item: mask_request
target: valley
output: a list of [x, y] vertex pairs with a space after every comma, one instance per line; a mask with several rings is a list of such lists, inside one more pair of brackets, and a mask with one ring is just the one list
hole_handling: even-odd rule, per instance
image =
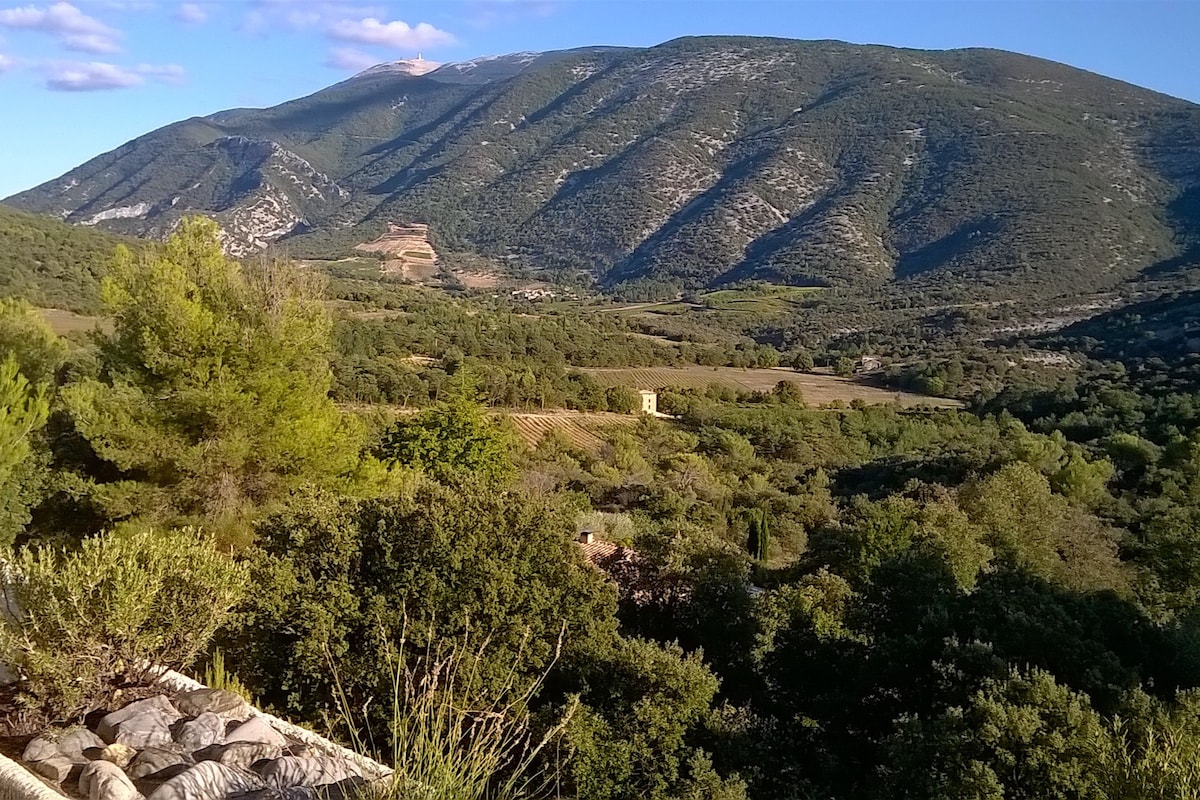
[[[650, 47], [593, 47], [438, 61], [420, 55], [372, 64], [387, 42], [420, 38], [439, 53], [469, 46], [428, 22], [350, 18], [348, 5], [311, 3], [253, 41], [256, 49], [330, 39], [327, 66], [350, 77], [293, 101], [186, 118], [138, 137], [0, 204], [0, 578], [0, 798], [15, 784], [88, 800], [1141, 800], [1200, 797], [1200, 105], [1063, 64], [995, 49], [928, 50], [753, 36], [685, 36]], [[90, 17], [117, 9], [66, 4], [0, 10], [5, 39], [66, 22], [93, 32], [65, 48], [136, 46]], [[486, 41], [509, 14], [533, 14], [546, 31], [582, 4], [490, 4], [470, 34]], [[168, 92], [173, 73], [146, 65], [110, 91]], [[191, 36], [234, 5], [185, 4], [172, 11]], [[248, 15], [280, 12], [279, 3], [250, 3]], [[770, 3], [772, 29], [789, 15]]]

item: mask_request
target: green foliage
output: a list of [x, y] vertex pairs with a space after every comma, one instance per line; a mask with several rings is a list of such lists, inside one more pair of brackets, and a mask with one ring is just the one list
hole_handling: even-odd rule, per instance
[[24, 213], [6, 206], [0, 206], [0, 296], [20, 297], [40, 306], [90, 313], [99, 309], [99, 284], [115, 248], [123, 238], [92, 228], [72, 225], [51, 217]]
[[608, 410], [618, 413], [632, 413], [640, 409], [640, 397], [634, 390], [623, 386], [615, 386], [605, 389], [606, 406]]
[[52, 386], [55, 382], [58, 370], [66, 359], [67, 348], [37, 313], [35, 309], [25, 301], [11, 298], [0, 298], [0, 354], [10, 353], [15, 357], [22, 375], [34, 386]]
[[351, 421], [340, 414], [327, 396], [331, 380], [327, 357], [329, 325], [317, 287], [304, 274], [275, 263], [245, 269], [223, 257], [215, 224], [194, 218], [184, 223], [159, 253], [140, 257], [121, 249], [104, 284], [104, 298], [115, 323], [113, 333], [101, 337], [103, 377], [75, 383], [63, 390], [63, 401], [73, 423], [103, 465], [96, 473], [119, 476], [93, 480], [86, 492], [111, 517], [180, 515], [236, 522], [300, 484], [328, 482], [354, 469], [360, 438]]
[[747, 548], [753, 558], [760, 562], [768, 561], [770, 549], [769, 513], [763, 508], [756, 513], [753, 510], [750, 514]]
[[1023, 462], [1004, 466], [995, 474], [965, 487], [960, 503], [972, 521], [986, 530], [989, 545], [1024, 567], [1064, 585], [1082, 589], [1110, 588], [1123, 591], [1128, 585], [1128, 577], [1118, 557], [1116, 532], [1101, 521], [1052, 492], [1048, 481]]
[[257, 703], [255, 699], [236, 674], [226, 669], [225, 665], [224, 652], [218, 647], [212, 654], [209, 663], [205, 666], [201, 681], [207, 687], [233, 692], [251, 703]]
[[1100, 717], [1092, 709], [1086, 697], [1058, 685], [1050, 674], [1035, 669], [1027, 675], [1014, 672], [1007, 679], [987, 682], [964, 707], [952, 707], [931, 722], [905, 721], [889, 745], [891, 761], [885, 769], [897, 771], [886, 780], [892, 789], [879, 796], [935, 800], [955, 798], [1012, 798], [1016, 800], [1106, 800], [1104, 765], [1111, 745]]
[[791, 356], [790, 362], [790, 366], [798, 372], [808, 373], [814, 369], [815, 363], [811, 352], [805, 349], [800, 349]]
[[390, 696], [387, 652], [407, 633], [410, 653], [419, 653], [428, 642], [449, 641], [473, 631], [489, 639], [487, 662], [478, 664], [483, 688], [505, 686], [518, 659], [520, 681], [542, 672], [553, 661], [561, 634], [566, 652], [615, 632], [615, 599], [596, 572], [582, 566], [570, 538], [574, 529], [571, 512], [546, 501], [468, 484], [450, 488], [425, 483], [408, 495], [386, 500], [356, 501], [334, 495], [294, 499], [288, 510], [267, 520], [258, 530], [262, 551], [255, 560], [256, 593], [247, 610], [247, 626], [226, 649], [235, 658], [238, 672], [264, 701], [308, 721], [336, 711], [330, 671], [331, 659], [352, 708], [359, 708], [369, 696]]
[[[486, 642], [469, 653], [458, 648], [468, 669], [457, 673], [455, 695], [472, 699], [459, 709], [509, 696], [526, 697], [540, 724], [538, 741], [578, 694], [580, 705], [566, 729], [562, 750], [573, 758], [559, 779], [580, 797], [686, 796], [686, 786], [725, 787], [689, 742], [716, 690], [716, 681], [698, 657], [617, 636], [615, 594], [596, 569], [583, 565], [571, 539], [573, 509], [485, 486], [422, 484], [411, 494], [390, 500], [353, 501], [331, 495], [295, 501], [290, 510], [263, 523], [259, 538], [263, 551], [255, 558], [254, 581], [260, 588], [247, 604], [245, 625], [227, 645], [236, 656], [239, 670], [268, 703], [296, 717], [315, 721], [345, 708], [361, 709], [370, 697], [396, 697], [394, 679], [424, 678], [452, 642]], [[441, 778], [471, 766], [469, 748], [449, 759], [438, 742], [462, 720], [442, 715], [432, 720], [403, 715], [408, 737], [417, 736], [433, 763], [411, 764], [417, 770], [434, 769]], [[373, 702], [366, 707], [371, 729], [379, 735], [397, 720], [390, 711]], [[449, 711], [439, 698], [427, 711]], [[633, 753], [642, 763], [627, 763]]]
[[511, 433], [500, 424], [488, 418], [481, 407], [466, 400], [456, 399], [435, 405], [408, 419], [401, 419], [384, 436], [379, 449], [379, 457], [384, 461], [413, 468], [445, 483], [457, 483], [480, 480], [499, 484], [511, 477], [514, 471], [512, 452], [516, 443]]
[[35, 436], [45, 423], [49, 412], [49, 404], [44, 394], [44, 388], [34, 389], [27, 378], [21, 374], [18, 362], [11, 352], [0, 359], [0, 548], [6, 549], [29, 521], [28, 509], [38, 497], [43, 467], [37, 462]]
[[217, 550], [212, 538], [192, 529], [158, 531], [138, 526], [126, 526], [83, 542], [77, 552], [28, 546], [13, 558], [11, 598], [20, 613], [4, 616], [0, 628], [0, 656], [19, 673], [23, 702], [57, 720], [77, 720], [93, 709], [110, 707], [119, 689], [146, 683], [156, 668], [183, 669], [205, 650], [218, 629], [230, 620], [231, 610], [245, 592], [246, 570]]
[[689, 797], [705, 788], [720, 797], [735, 798], [743, 795], [737, 781], [716, 781], [702, 753], [688, 746], [687, 734], [706, 712], [717, 690], [717, 681], [697, 656], [686, 656], [676, 647], [665, 648], [637, 639], [617, 640], [605, 649], [583, 653], [583, 660], [572, 665], [584, 705], [566, 729], [565, 739], [571, 753], [570, 779], [579, 797], [591, 800], [657, 800]]

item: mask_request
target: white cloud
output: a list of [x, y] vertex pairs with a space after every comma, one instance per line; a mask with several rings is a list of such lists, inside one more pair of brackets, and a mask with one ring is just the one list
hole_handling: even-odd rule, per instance
[[352, 48], [332, 48], [325, 61], [325, 65], [335, 69], [360, 71], [380, 63], [380, 59], [368, 53]]
[[45, 7], [31, 5], [22, 7], [0, 10], [0, 25], [8, 28], [39, 31], [58, 37], [67, 48], [89, 52], [115, 52], [120, 49], [116, 42], [121, 35], [119, 31], [88, 15], [69, 2], [57, 2]]
[[150, 77], [165, 83], [176, 84], [182, 83], [186, 74], [184, 68], [175, 64], [158, 65], [140, 64], [135, 68], [138, 74]]
[[135, 72], [111, 64], [99, 62], [59, 62], [49, 65], [47, 70], [46, 87], [55, 91], [78, 92], [108, 90], [132, 87], [144, 83], [144, 78]]
[[13, 28], [38, 30], [56, 34], [80, 34], [113, 35], [117, 33], [104, 23], [83, 13], [80, 9], [67, 2], [58, 2], [45, 8], [31, 5], [23, 7], [0, 10], [0, 25]]
[[185, 24], [192, 25], [197, 25], [202, 24], [208, 20], [209, 13], [207, 9], [200, 5], [188, 2], [180, 5], [175, 12], [175, 19]]
[[95, 34], [74, 34], [63, 37], [62, 42], [65, 48], [73, 51], [100, 54], [107, 54], [120, 52], [121, 48], [111, 38]]
[[155, 10], [158, 6], [156, 0], [78, 0], [81, 4], [118, 12], [143, 12]]
[[430, 49], [455, 43], [455, 38], [451, 34], [424, 22], [411, 26], [402, 21], [383, 22], [372, 16], [357, 21], [345, 19], [334, 24], [327, 32], [330, 37], [339, 40], [371, 45], [379, 45], [401, 50], [415, 50]]
[[45, 86], [53, 91], [79, 92], [113, 90], [143, 85], [148, 78], [170, 83], [179, 83], [185, 74], [183, 68], [177, 65], [156, 65], [142, 64], [132, 69], [102, 62], [53, 62], [42, 66], [46, 74]]
[[247, 0], [248, 10], [243, 19], [242, 30], [255, 34], [268, 34], [277, 29], [286, 28], [297, 30], [308, 30], [320, 26], [326, 26], [341, 19], [370, 17], [379, 18], [388, 14], [387, 9], [377, 4], [363, 3], [352, 0]]
[[16, 63], [15, 59], [0, 53], [0, 74], [8, 71], [15, 67]]

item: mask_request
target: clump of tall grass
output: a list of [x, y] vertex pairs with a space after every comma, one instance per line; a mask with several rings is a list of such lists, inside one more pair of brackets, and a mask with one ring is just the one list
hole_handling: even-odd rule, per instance
[[391, 758], [370, 748], [360, 736], [340, 681], [335, 678], [342, 718], [359, 752], [390, 763], [394, 770], [390, 777], [363, 786], [359, 800], [537, 800], [555, 795], [561, 763], [551, 766], [549, 757], [578, 708], [578, 699], [573, 697], [550, 725], [536, 725], [531, 706], [561, 650], [561, 634], [551, 665], [531, 680], [520, 672], [524, 645], [514, 656], [499, 687], [482, 679], [491, 642], [486, 638], [476, 641], [469, 633], [449, 643], [430, 644], [418, 655], [410, 652], [406, 634], [389, 654], [388, 665], [392, 679], [388, 729], [385, 733]]
[[217, 647], [214, 651], [208, 664], [205, 668], [202, 678], [202, 683], [210, 688], [226, 690], [237, 694], [253, 705], [257, 704], [256, 699], [235, 673], [226, 669], [223, 651]]

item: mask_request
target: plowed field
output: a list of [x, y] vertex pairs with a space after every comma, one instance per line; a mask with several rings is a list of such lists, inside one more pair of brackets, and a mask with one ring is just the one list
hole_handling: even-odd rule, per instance
[[593, 450], [602, 444], [602, 431], [617, 426], [633, 426], [640, 418], [632, 415], [562, 411], [538, 413], [511, 413], [507, 415], [523, 440], [531, 447], [535, 446], [553, 429], [565, 434], [578, 447], [585, 450]]

